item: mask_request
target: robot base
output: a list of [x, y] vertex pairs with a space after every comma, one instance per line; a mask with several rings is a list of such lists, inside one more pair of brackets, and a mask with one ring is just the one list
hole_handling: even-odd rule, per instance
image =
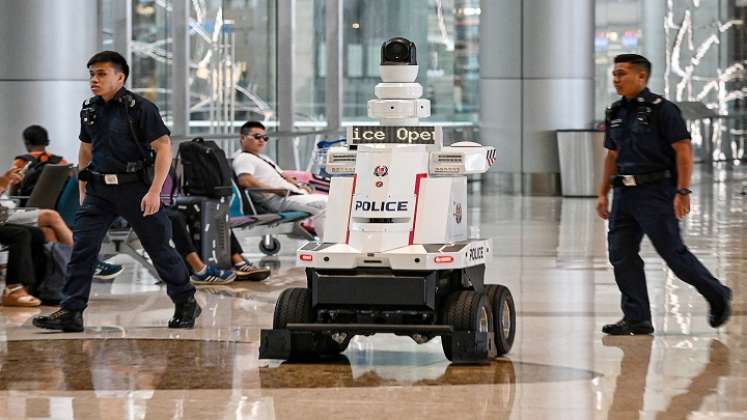
[[502, 285], [483, 285], [484, 264], [457, 270], [440, 270], [424, 272], [398, 271], [387, 269], [327, 270], [307, 268], [308, 288], [294, 288], [283, 291], [276, 305], [272, 330], [261, 330], [259, 357], [263, 359], [283, 359], [306, 360], [337, 355], [346, 349], [354, 335], [372, 335], [376, 333], [390, 333], [413, 338], [417, 343], [421, 344], [441, 335], [444, 354], [453, 363], [487, 363], [511, 350], [515, 333], [515, 307], [510, 291]]

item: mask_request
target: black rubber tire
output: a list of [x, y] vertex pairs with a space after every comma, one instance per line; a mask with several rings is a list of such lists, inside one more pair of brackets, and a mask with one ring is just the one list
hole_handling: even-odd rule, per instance
[[493, 319], [493, 330], [495, 334], [495, 343], [498, 356], [502, 356], [508, 353], [511, 349], [514, 341], [516, 330], [516, 313], [514, 301], [511, 292], [507, 287], [500, 285], [485, 285], [485, 293], [492, 309]]
[[[274, 311], [273, 324], [273, 329], [283, 329], [290, 323], [308, 323], [313, 321], [310, 290], [306, 288], [290, 288], [283, 291], [278, 298]], [[301, 359], [315, 356], [315, 348], [313, 340], [299, 340], [293, 339], [291, 347], [291, 359]]]
[[[311, 291], [306, 288], [291, 288], [284, 290], [280, 295], [274, 310], [273, 329], [283, 329], [290, 323], [311, 323], [315, 321], [312, 309]], [[330, 356], [338, 354], [346, 349], [350, 339], [345, 340], [342, 344], [338, 344], [328, 336], [323, 334], [314, 334], [312, 340], [292, 340], [291, 359], [305, 359], [317, 356]]]
[[[478, 331], [480, 327], [481, 309], [484, 308], [488, 319], [488, 330], [492, 331], [493, 326], [492, 315], [492, 309], [485, 295], [478, 293], [473, 290], [460, 290], [449, 294], [441, 308], [440, 313], [441, 324], [452, 325], [455, 331]], [[442, 346], [444, 353], [448, 360], [453, 361], [452, 346], [452, 338], [446, 335], [442, 337]]]
[[266, 246], [264, 240], [260, 240], [259, 244], [259, 248], [262, 253], [268, 256], [276, 255], [280, 252], [281, 246], [280, 241], [276, 238], [272, 236], [270, 247]]

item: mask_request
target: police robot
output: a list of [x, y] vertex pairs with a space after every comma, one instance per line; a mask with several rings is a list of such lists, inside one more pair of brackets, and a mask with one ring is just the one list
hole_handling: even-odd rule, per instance
[[332, 176], [323, 241], [308, 243], [297, 251], [297, 264], [306, 269], [307, 287], [286, 289], [280, 294], [274, 311], [273, 330], [261, 330], [259, 357], [263, 359], [304, 359], [335, 355], [345, 350], [353, 336], [386, 333], [408, 336], [420, 345], [440, 335], [445, 356], [455, 363], [485, 363], [510, 351], [515, 336], [515, 308], [511, 293], [506, 286], [484, 284], [486, 262], [490, 260], [492, 245], [491, 239], [469, 239], [467, 223], [467, 175], [485, 173], [495, 160], [495, 148], [471, 142], [458, 142], [444, 148], [440, 127], [417, 124], [419, 119], [430, 116], [430, 101], [422, 98], [422, 86], [415, 82], [418, 72], [415, 43], [403, 38], [392, 38], [382, 45], [380, 73], [382, 80], [375, 88], [376, 99], [368, 101], [368, 116], [380, 120], [380, 125], [348, 127], [346, 148], [331, 148], [327, 155], [326, 169]]

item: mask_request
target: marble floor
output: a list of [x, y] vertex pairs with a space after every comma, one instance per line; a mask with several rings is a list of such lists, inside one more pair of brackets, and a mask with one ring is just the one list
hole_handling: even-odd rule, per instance
[[[517, 304], [517, 337], [511, 354], [484, 366], [449, 366], [437, 339], [420, 346], [408, 338], [383, 335], [354, 339], [341, 359], [319, 364], [285, 363], [257, 359], [259, 329], [271, 326], [275, 299], [284, 288], [304, 285], [303, 272], [294, 266], [293, 249], [300, 243], [284, 240], [282, 256], [264, 262], [276, 268], [272, 277], [261, 284], [238, 282], [228, 286], [201, 287], [197, 296], [204, 309], [197, 329], [186, 331], [165, 329], [172, 308], [162, 289], [147, 272], [127, 257], [115, 257], [128, 271], [112, 282], [96, 282], [85, 318], [87, 330], [79, 334], [49, 333], [31, 327], [31, 316], [55, 310], [50, 307], [28, 309], [0, 307], [0, 418], [69, 419], [491, 419], [642, 419], [675, 420], [747, 419], [746, 292], [742, 280], [747, 272], [747, 196], [740, 194], [747, 179], [745, 167], [718, 167], [712, 171], [697, 171], [692, 215], [682, 223], [688, 245], [708, 267], [734, 290], [734, 315], [728, 324], [717, 331], [707, 326], [707, 303], [690, 287], [676, 279], [646, 242], [643, 249], [656, 331], [654, 337], [604, 337], [600, 332], [601, 325], [619, 319], [619, 295], [606, 256], [605, 223], [595, 216], [593, 199], [570, 199], [474, 194], [469, 215], [473, 235], [494, 238], [494, 256], [488, 268], [488, 282], [509, 285]], [[257, 238], [244, 237], [246, 251], [255, 253]]]

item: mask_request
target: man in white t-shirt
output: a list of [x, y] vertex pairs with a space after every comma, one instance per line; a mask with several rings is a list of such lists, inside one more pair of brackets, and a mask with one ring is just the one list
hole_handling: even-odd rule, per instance
[[285, 211], [303, 211], [313, 215], [315, 231], [321, 239], [323, 232], [324, 216], [328, 196], [320, 194], [314, 194], [308, 186], [296, 182], [291, 178], [283, 174], [281, 168], [268, 157], [262, 154], [268, 138], [265, 134], [265, 128], [262, 123], [255, 121], [249, 121], [242, 126], [240, 131], [241, 151], [233, 157], [233, 169], [238, 178], [239, 185], [244, 188], [265, 189], [271, 189], [277, 191], [254, 196], [261, 196], [262, 204], [266, 207], [276, 212]]

